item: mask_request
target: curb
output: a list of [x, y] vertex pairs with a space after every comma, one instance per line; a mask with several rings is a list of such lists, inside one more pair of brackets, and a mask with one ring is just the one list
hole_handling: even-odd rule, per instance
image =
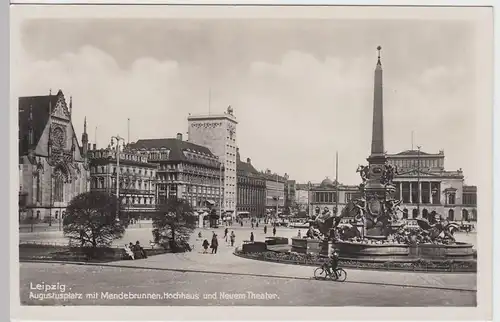
[[[22, 260], [19, 262], [32, 263], [38, 263], [70, 265], [91, 266], [112, 267], [116, 268], [139, 269], [162, 271], [167, 271], [183, 273], [196, 273], [207, 274], [239, 276], [261, 277], [272, 278], [285, 279], [315, 281], [314, 277], [308, 277], [288, 276], [264, 274], [239, 273], [231, 272], [226, 272], [203, 270], [181, 269], [151, 267], [141, 266], [123, 265], [100, 263], [72, 262], [54, 261], [32, 260]], [[468, 292], [476, 293], [477, 290], [466, 289], [462, 288], [454, 288], [434, 286], [388, 283], [378, 282], [352, 281], [347, 280], [343, 282], [335, 282], [337, 283], [360, 284], [385, 286], [409, 288], [432, 289], [449, 291]]]
[[[405, 272], [409, 273], [413, 272], [424, 273], [440, 273], [444, 274], [448, 273], [457, 274], [477, 274], [477, 271], [469, 270], [461, 270], [451, 271], [448, 269], [415, 269], [417, 268], [409, 269], [400, 268], [372, 267], [363, 267], [355, 266], [347, 264], [342, 267], [358, 270], [379, 271], [392, 272]], [[317, 263], [312, 263], [287, 260], [278, 260], [259, 258], [252, 257], [243, 255], [243, 254], [234, 252], [233, 255], [241, 258], [272, 263], [285, 264], [291, 265], [306, 266], [315, 267], [321, 265]]]

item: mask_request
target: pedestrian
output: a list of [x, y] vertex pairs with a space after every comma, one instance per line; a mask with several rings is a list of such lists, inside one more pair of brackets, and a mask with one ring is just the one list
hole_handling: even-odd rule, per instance
[[232, 231], [230, 237], [231, 246], [233, 247], [234, 245], [235, 239], [235, 235], [234, 231]]
[[254, 236], [253, 232], [251, 232], [250, 237], [250, 242], [252, 242], [253, 244], [254, 240]]
[[210, 244], [209, 243], [207, 239], [204, 240], [202, 245], [204, 250], [203, 251], [204, 254], [208, 253], [207, 252], [207, 250]]
[[256, 228], [260, 227], [259, 226], [259, 222], [257, 220], [256, 224]]
[[274, 226], [273, 231], [273, 236], [277, 235], [276, 234], [276, 226]]
[[251, 225], [252, 230], [254, 227], [254, 222], [252, 220]]
[[124, 248], [126, 259], [130, 259], [133, 260], [135, 259], [133, 251], [131, 250], [127, 244], [125, 244]]
[[267, 234], [267, 225], [265, 225], [264, 228], [264, 234]]
[[202, 234], [201, 231], [199, 231], [198, 236], [200, 238], [202, 238]]
[[302, 231], [298, 230], [298, 236], [297, 234], [298, 238], [299, 238], [303, 237], [301, 236], [301, 232]]
[[227, 242], [228, 236], [228, 228], [226, 227], [224, 231], [224, 237], [226, 242]]
[[240, 221], [240, 224], [242, 228], [243, 226], [243, 221]]
[[214, 234], [212, 238], [211, 246], [212, 250], [212, 254], [216, 254], [217, 253], [218, 243], [217, 236], [214, 232]]
[[135, 247], [137, 251], [139, 251], [140, 254], [142, 258], [147, 258], [147, 255], [145, 251], [140, 244], [140, 242], [138, 241], [136, 241]]

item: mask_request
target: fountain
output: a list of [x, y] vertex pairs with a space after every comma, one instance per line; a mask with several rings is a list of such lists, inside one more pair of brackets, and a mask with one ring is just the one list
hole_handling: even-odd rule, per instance
[[[384, 146], [383, 123], [383, 79], [379, 45], [378, 49], [379, 53], [375, 73], [372, 139], [371, 150], [367, 166], [359, 165], [356, 172], [360, 174], [362, 182], [359, 187], [361, 197], [350, 202], [340, 213], [318, 212], [314, 222], [315, 232], [312, 228], [308, 233], [310, 238], [301, 240], [296, 238], [292, 239], [292, 251], [299, 252], [316, 253], [327, 255], [333, 247], [339, 250], [341, 259], [347, 260], [380, 261], [412, 261], [424, 259], [435, 260], [448, 260], [452, 259], [473, 260], [474, 254], [471, 244], [456, 242], [453, 236], [453, 230], [458, 228], [456, 224], [449, 222], [441, 216], [437, 215], [429, 221], [422, 219], [417, 219], [418, 227], [410, 228], [405, 221], [399, 218], [398, 213], [402, 213], [400, 205], [403, 201], [394, 199], [396, 190], [393, 180], [398, 173], [397, 168], [388, 163]], [[347, 225], [340, 224], [342, 219], [350, 218], [353, 224]]]
[[398, 214], [402, 213], [400, 206], [402, 201], [395, 198], [396, 189], [393, 180], [398, 173], [397, 168], [388, 163], [384, 148], [383, 125], [383, 103], [382, 68], [379, 45], [379, 52], [375, 75], [372, 142], [367, 166], [359, 165], [356, 172], [360, 174], [362, 182], [359, 186], [360, 197], [349, 202], [339, 214], [336, 208], [332, 213], [327, 207], [322, 211], [317, 207], [315, 220], [304, 238], [292, 238], [291, 249], [282, 245], [268, 246], [260, 252], [236, 251], [236, 255], [248, 258], [304, 265], [320, 265], [335, 247], [340, 253], [340, 265], [346, 267], [377, 269], [390, 269], [420, 271], [475, 271], [477, 267], [474, 257], [473, 245], [454, 241], [453, 230], [458, 228], [456, 224], [450, 222], [439, 215], [427, 219], [416, 219], [418, 225], [412, 226]]

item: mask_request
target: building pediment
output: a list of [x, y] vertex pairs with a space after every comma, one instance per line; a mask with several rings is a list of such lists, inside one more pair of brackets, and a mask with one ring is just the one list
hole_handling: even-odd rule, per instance
[[440, 173], [433, 173], [427, 170], [410, 169], [399, 172], [396, 176], [396, 178], [399, 177], [418, 177], [416, 176], [425, 177], [440, 177], [443, 175]]
[[58, 96], [55, 107], [54, 106], [52, 112], [51, 116], [56, 117], [62, 119], [69, 120], [70, 118], [70, 113], [66, 104], [66, 102], [63, 94], [61, 90], [58, 94]]

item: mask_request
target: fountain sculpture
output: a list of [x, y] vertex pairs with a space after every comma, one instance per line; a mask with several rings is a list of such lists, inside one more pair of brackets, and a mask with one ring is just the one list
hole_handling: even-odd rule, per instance
[[[359, 187], [361, 197], [350, 202], [340, 213], [325, 211], [321, 212], [317, 210], [313, 226], [308, 232], [310, 239], [319, 239], [323, 245], [321, 252], [325, 253], [333, 247], [327, 247], [329, 243], [340, 250], [341, 257], [348, 259], [354, 258], [364, 260], [401, 260], [421, 258], [439, 259], [448, 258], [473, 259], [472, 244], [456, 243], [453, 233], [459, 227], [438, 215], [428, 221], [424, 219], [417, 219], [418, 228], [411, 228], [397, 215], [403, 212], [400, 207], [402, 201], [395, 199], [396, 188], [392, 181], [398, 173], [397, 168], [389, 163], [384, 148], [383, 123], [383, 101], [382, 68], [379, 45], [378, 49], [379, 54], [375, 74], [372, 139], [371, 154], [367, 159], [368, 166], [359, 165], [356, 171], [360, 176], [362, 181]], [[347, 225], [340, 223], [344, 218], [349, 218], [353, 224]]]

